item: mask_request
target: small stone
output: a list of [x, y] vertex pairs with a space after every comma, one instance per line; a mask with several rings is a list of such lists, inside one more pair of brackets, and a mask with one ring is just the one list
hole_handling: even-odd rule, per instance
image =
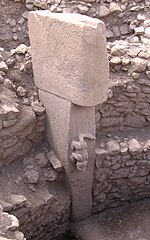
[[12, 231], [16, 230], [19, 226], [19, 220], [13, 215], [8, 215], [8, 217], [10, 220], [11, 221], [11, 225], [7, 227], [8, 229]]
[[146, 17], [146, 16], [140, 13], [137, 15], [137, 20], [141, 22], [145, 21]]
[[134, 72], [140, 72], [138, 73], [145, 71], [147, 64], [146, 60], [144, 60], [140, 58], [137, 57], [135, 58], [131, 61], [132, 65], [132, 68]]
[[[83, 14], [87, 12], [89, 9], [87, 6], [84, 6], [80, 4], [79, 3], [78, 8], [81, 14], [82, 13]], [[57, 11], [58, 13], [58, 9], [57, 7]]]
[[9, 197], [9, 201], [12, 203], [15, 208], [19, 206], [20, 207], [25, 206], [27, 202], [27, 200], [25, 196], [21, 195], [19, 195], [11, 194]]
[[30, 184], [34, 184], [38, 182], [39, 176], [39, 172], [37, 170], [33, 169], [28, 169], [23, 175], [23, 179], [25, 183]]
[[23, 17], [21, 17], [18, 22], [18, 24], [22, 25], [24, 22], [25, 21]]
[[139, 55], [140, 50], [138, 49], [131, 49], [133, 50], [129, 50], [127, 53], [130, 57], [134, 58], [137, 57], [138, 53]]
[[99, 12], [99, 16], [100, 18], [103, 17], [108, 16], [110, 14], [110, 10], [105, 6], [100, 6]]
[[28, 19], [28, 17], [29, 11], [25, 11], [22, 15], [22, 16], [24, 19]]
[[130, 62], [130, 59], [128, 58], [122, 58], [122, 64], [123, 66], [127, 66]]
[[15, 86], [13, 84], [10, 79], [5, 79], [3, 85], [7, 88], [11, 90], [14, 90]]
[[135, 81], [136, 80], [140, 78], [140, 74], [135, 72], [132, 73], [132, 77]]
[[135, 139], [132, 139], [128, 142], [129, 146], [129, 151], [133, 156], [141, 153], [142, 151], [142, 147], [140, 143]]
[[110, 61], [110, 65], [114, 66], [120, 64], [121, 63], [121, 59], [118, 57], [112, 57]]
[[123, 46], [119, 45], [116, 45], [112, 47], [111, 50], [111, 54], [114, 56], [120, 56], [124, 55], [125, 51], [125, 48]]
[[18, 36], [16, 32], [13, 36], [13, 38], [15, 41], [18, 40]]
[[16, 91], [17, 91], [17, 95], [20, 97], [25, 97], [27, 95], [27, 91], [24, 87], [20, 86], [19, 86]]
[[142, 51], [138, 54], [138, 57], [146, 59], [149, 59], [150, 58], [150, 54], [148, 52]]
[[150, 79], [150, 71], [146, 71], [147, 78]]
[[53, 151], [49, 152], [48, 151], [47, 156], [48, 158], [53, 167], [56, 171], [60, 172], [64, 169], [63, 168], [61, 163]]
[[110, 5], [109, 9], [111, 13], [121, 13], [122, 11], [121, 7], [116, 3], [115, 2], [111, 2]]
[[0, 83], [1, 85], [4, 81], [4, 78], [1, 74], [0, 76]]
[[31, 105], [36, 115], [40, 115], [39, 116], [45, 113], [45, 109], [42, 105], [42, 103], [38, 101], [35, 101], [31, 103]]
[[45, 178], [46, 181], [52, 182], [56, 180], [57, 178], [57, 172], [50, 168], [46, 169], [43, 169], [43, 174]]
[[150, 27], [146, 27], [148, 28], [145, 28], [145, 37], [146, 37], [150, 39]]
[[144, 27], [140, 26], [142, 27], [138, 27], [134, 28], [135, 34], [138, 35], [144, 34]]
[[26, 240], [24, 238], [24, 234], [21, 232], [17, 230], [16, 232], [15, 230], [15, 236], [16, 240]]
[[33, 6], [40, 8], [44, 10], [46, 10], [48, 6], [47, 5], [47, 0], [33, 0]]
[[103, 182], [108, 176], [110, 172], [111, 171], [107, 168], [101, 168], [97, 171], [96, 172], [96, 178], [99, 182]]
[[0, 64], [0, 71], [2, 71], [7, 72], [8, 68], [8, 67], [4, 61], [1, 61]]
[[31, 70], [32, 68], [32, 62], [33, 61], [29, 60], [24, 63], [24, 67], [28, 70]]
[[119, 169], [113, 172], [112, 176], [111, 174], [111, 179], [112, 179], [126, 178], [127, 177], [129, 173], [129, 169], [127, 168], [123, 168]]
[[148, 139], [145, 143], [143, 147], [144, 151], [150, 150], [150, 140]]
[[23, 55], [27, 52], [28, 48], [25, 44], [23, 44], [19, 45], [15, 50], [15, 53], [22, 54], [23, 54]]
[[142, 86], [142, 91], [147, 94], [150, 94], [150, 87], [145, 87], [147, 86], [143, 87]]
[[13, 204], [10, 203], [5, 201], [0, 200], [0, 204], [2, 207], [4, 211], [8, 212], [12, 210], [13, 208]]
[[111, 30], [107, 29], [106, 30], [106, 37], [109, 38], [113, 38], [114, 36], [113, 32]]
[[11, 20], [9, 24], [10, 26], [11, 27], [15, 27], [16, 26], [16, 22], [17, 21], [13, 20], [12, 21]]
[[48, 163], [48, 159], [46, 157], [44, 152], [40, 152], [36, 154], [35, 159], [36, 163], [41, 167], [43, 167], [47, 165]]
[[113, 140], [111, 140], [107, 142], [106, 145], [107, 148], [110, 155], [115, 155], [119, 153], [120, 149], [120, 147], [117, 141]]

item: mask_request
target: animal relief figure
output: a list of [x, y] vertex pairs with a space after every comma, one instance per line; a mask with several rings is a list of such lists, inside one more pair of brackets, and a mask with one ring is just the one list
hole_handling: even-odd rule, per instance
[[87, 144], [84, 139], [87, 138], [85, 139], [95, 140], [96, 138], [92, 134], [88, 133], [84, 134], [79, 134], [79, 141], [77, 141], [73, 140], [71, 144], [71, 148], [73, 151], [73, 152], [70, 157], [71, 161], [76, 164], [76, 169], [81, 172], [85, 171], [87, 167], [88, 163], [88, 157]]

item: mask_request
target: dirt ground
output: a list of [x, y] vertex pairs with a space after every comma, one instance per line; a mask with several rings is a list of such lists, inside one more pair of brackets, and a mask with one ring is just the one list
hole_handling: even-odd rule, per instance
[[125, 205], [126, 206], [114, 209], [109, 209], [103, 212], [98, 215], [95, 215], [88, 219], [77, 224], [72, 226], [73, 232], [77, 233], [78, 239], [87, 240], [150, 240], [150, 199], [145, 199], [140, 201]]

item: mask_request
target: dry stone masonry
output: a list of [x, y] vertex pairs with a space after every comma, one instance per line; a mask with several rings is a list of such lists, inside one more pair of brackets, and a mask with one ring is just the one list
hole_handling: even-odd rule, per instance
[[58, 158], [62, 163], [66, 172], [68, 185], [72, 198], [72, 212], [74, 220], [78, 220], [86, 217], [91, 214], [92, 206], [92, 197], [91, 193], [93, 174], [94, 143], [95, 137], [95, 110], [94, 106], [106, 100], [108, 87], [108, 64], [106, 52], [105, 31], [104, 24], [99, 20], [76, 14], [51, 14], [47, 11], [30, 12], [29, 19], [29, 31], [32, 50], [33, 66], [35, 79], [35, 83], [39, 89], [40, 98], [46, 108], [48, 120], [47, 123], [47, 134], [49, 142]]
[[7, 214], [9, 213], [4, 212], [2, 207], [0, 204], [0, 239], [3, 240], [26, 240], [26, 238], [24, 238], [24, 234], [22, 232], [18, 231], [19, 223], [18, 219], [13, 215]]
[[138, 137], [136, 131], [127, 131], [123, 134], [114, 132], [106, 138], [101, 136], [101, 140], [99, 141], [95, 151], [96, 156], [95, 161], [94, 179], [93, 190], [93, 211], [95, 212], [103, 210], [110, 207], [114, 207], [122, 205], [127, 201], [138, 200], [149, 196], [150, 192], [149, 184], [150, 176], [150, 147], [149, 130], [144, 130], [144, 129], [138, 132]]

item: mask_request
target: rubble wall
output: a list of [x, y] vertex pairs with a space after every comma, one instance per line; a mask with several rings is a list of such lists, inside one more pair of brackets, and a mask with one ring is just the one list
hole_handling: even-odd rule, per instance
[[104, 104], [97, 106], [96, 111], [96, 118], [97, 132], [117, 130], [133, 129], [137, 128], [146, 127], [150, 127], [150, 110], [149, 106], [150, 98], [150, 63], [149, 65], [150, 57], [150, 44], [128, 43], [124, 41], [116, 41], [113, 43], [108, 43], [108, 49], [110, 68], [110, 90], [109, 88], [108, 100]]
[[38, 240], [43, 239], [55, 239], [59, 236], [65, 234], [69, 227], [70, 206], [70, 202], [69, 195], [63, 191], [59, 194], [57, 190], [57, 196], [56, 196], [49, 194], [46, 198], [41, 196], [36, 200], [36, 204], [30, 202], [26, 200], [26, 197], [24, 202], [18, 204], [17, 202], [12, 204], [12, 209], [10, 213], [15, 215], [19, 220], [20, 226], [19, 230], [23, 232], [26, 238], [27, 239], [34, 240], [34, 239]]
[[95, 151], [96, 155], [95, 162], [94, 176], [93, 187], [93, 212], [101, 211], [107, 208], [112, 207], [116, 207], [121, 205], [128, 201], [141, 199], [145, 197], [150, 197], [150, 148], [149, 129], [145, 130], [138, 131], [131, 131], [121, 134], [114, 133], [114, 135], [110, 135], [103, 137], [101, 136], [97, 143], [97, 147]]
[[0, 167], [1, 167], [16, 159], [18, 157], [22, 156], [32, 148], [36, 143], [40, 142], [43, 138], [43, 134], [45, 127], [45, 113], [40, 116], [37, 116], [33, 110], [31, 106], [22, 106], [20, 112], [16, 118], [15, 114], [14, 116], [10, 115], [11, 116], [4, 117], [4, 120], [2, 120], [2, 127], [0, 131], [0, 151], [1, 155], [0, 160]]

